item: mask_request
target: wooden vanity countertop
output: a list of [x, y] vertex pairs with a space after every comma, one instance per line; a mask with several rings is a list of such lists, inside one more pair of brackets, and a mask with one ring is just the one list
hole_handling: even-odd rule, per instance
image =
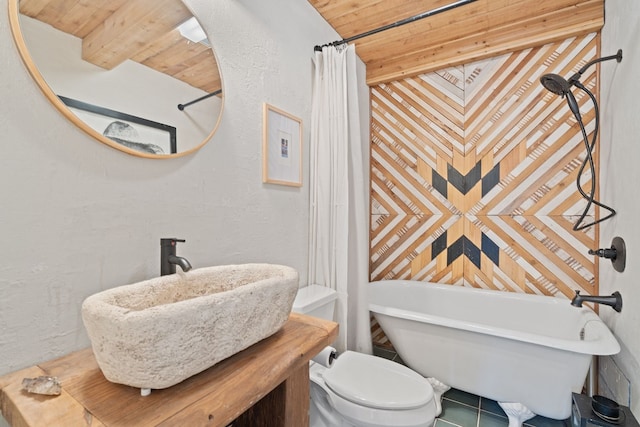
[[[293, 426], [306, 416], [308, 408], [308, 362], [326, 346], [331, 344], [337, 337], [338, 327], [336, 323], [308, 316], [292, 313], [286, 323], [277, 333], [222, 361], [210, 368], [167, 389], [153, 390], [149, 396], [142, 397], [138, 388], [112, 383], [106, 380], [96, 362], [91, 347], [0, 377], [0, 411], [12, 427], [125, 426], [226, 426], [251, 408], [267, 395], [289, 383], [278, 399], [287, 401], [286, 417], [300, 417], [295, 420], [283, 421], [277, 425]], [[62, 385], [62, 394], [58, 396], [46, 396], [27, 393], [22, 388], [22, 378], [33, 378], [41, 375], [56, 376]], [[273, 402], [263, 406], [274, 407]]]

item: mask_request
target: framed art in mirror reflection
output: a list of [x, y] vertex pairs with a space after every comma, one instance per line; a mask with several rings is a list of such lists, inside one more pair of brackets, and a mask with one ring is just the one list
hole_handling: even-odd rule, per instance
[[171, 154], [177, 152], [177, 131], [176, 127], [135, 116], [70, 98], [58, 95], [61, 101], [77, 116], [97, 132], [117, 143], [137, 151], [153, 154]]

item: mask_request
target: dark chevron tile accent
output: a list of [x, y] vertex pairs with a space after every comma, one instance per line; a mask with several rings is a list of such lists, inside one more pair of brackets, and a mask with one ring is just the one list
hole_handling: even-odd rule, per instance
[[432, 172], [432, 185], [435, 189], [437, 191], [443, 196], [447, 198], [448, 193], [447, 188], [447, 180], [437, 173], [435, 169]]
[[444, 233], [437, 238], [436, 238], [432, 244], [432, 253], [431, 257], [432, 261], [435, 258], [443, 251], [447, 248], [447, 232], [445, 231]]
[[459, 173], [451, 164], [447, 164], [447, 180], [459, 191], [464, 194], [466, 194], [466, 177]]
[[447, 164], [447, 180], [434, 170], [432, 172], [432, 186], [442, 195], [446, 198], [448, 194], [447, 183], [449, 183], [461, 193], [465, 196], [479, 182], [481, 182], [482, 188], [482, 196], [486, 195], [489, 191], [499, 183], [500, 175], [500, 170], [499, 163], [493, 167], [493, 169], [483, 177], [481, 175], [481, 160], [464, 176], [450, 164]]
[[464, 254], [479, 270], [481, 267], [481, 250], [469, 240], [464, 236]]
[[488, 237], [482, 232], [482, 242], [481, 240], [482, 252], [497, 266], [499, 266], [499, 254], [500, 250], [498, 246]]
[[431, 246], [431, 259], [434, 259], [445, 250], [447, 250], [447, 265], [449, 265], [461, 256], [466, 256], [479, 270], [481, 267], [481, 253], [483, 253], [497, 266], [499, 266], [499, 256], [500, 248], [488, 237], [482, 232], [481, 248], [479, 248], [465, 236], [461, 237], [452, 244], [447, 247], [447, 233], [446, 231], [434, 241]]
[[483, 197], [500, 182], [500, 162], [492, 168], [493, 169], [482, 178], [482, 197]]
[[453, 244], [447, 248], [447, 265], [449, 265], [464, 253], [464, 240], [467, 239], [463, 236], [456, 240]]
[[447, 249], [447, 265], [449, 265], [455, 261], [459, 257], [463, 255], [467, 257], [479, 270], [480, 268], [481, 259], [480, 254], [481, 252], [479, 248], [470, 241], [466, 236], [462, 236]]
[[470, 190], [480, 181], [481, 177], [481, 162], [477, 162], [475, 166], [464, 176], [459, 172], [450, 164], [447, 165], [447, 169], [448, 181], [459, 191], [463, 194], [466, 194]]

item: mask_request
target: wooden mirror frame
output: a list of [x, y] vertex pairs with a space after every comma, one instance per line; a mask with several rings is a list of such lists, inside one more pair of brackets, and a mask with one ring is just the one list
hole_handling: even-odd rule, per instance
[[[52, 89], [43, 77], [30, 54], [22, 33], [19, 17], [19, 0], [8, 0], [10, 30], [19, 53], [29, 73], [49, 102], [70, 121], [87, 134], [100, 142], [125, 153], [140, 157], [154, 159], [167, 159], [185, 156], [197, 151], [208, 143], [218, 129], [224, 109], [224, 93], [222, 96], [219, 114], [216, 122], [211, 131], [200, 144], [187, 150], [181, 152], [169, 154], [155, 154], [138, 151], [120, 144], [99, 133], [74, 114]], [[214, 56], [216, 52], [212, 49]]]

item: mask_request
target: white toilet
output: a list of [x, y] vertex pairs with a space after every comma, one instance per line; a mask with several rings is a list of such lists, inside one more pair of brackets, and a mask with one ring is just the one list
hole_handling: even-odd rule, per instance
[[[403, 365], [379, 357], [347, 351], [337, 358], [329, 368], [315, 362], [310, 362], [310, 427], [431, 427], [434, 423], [436, 412], [436, 403], [432, 386], [427, 379]], [[337, 295], [335, 291], [323, 286], [312, 285], [299, 289], [292, 311], [332, 321]]]

